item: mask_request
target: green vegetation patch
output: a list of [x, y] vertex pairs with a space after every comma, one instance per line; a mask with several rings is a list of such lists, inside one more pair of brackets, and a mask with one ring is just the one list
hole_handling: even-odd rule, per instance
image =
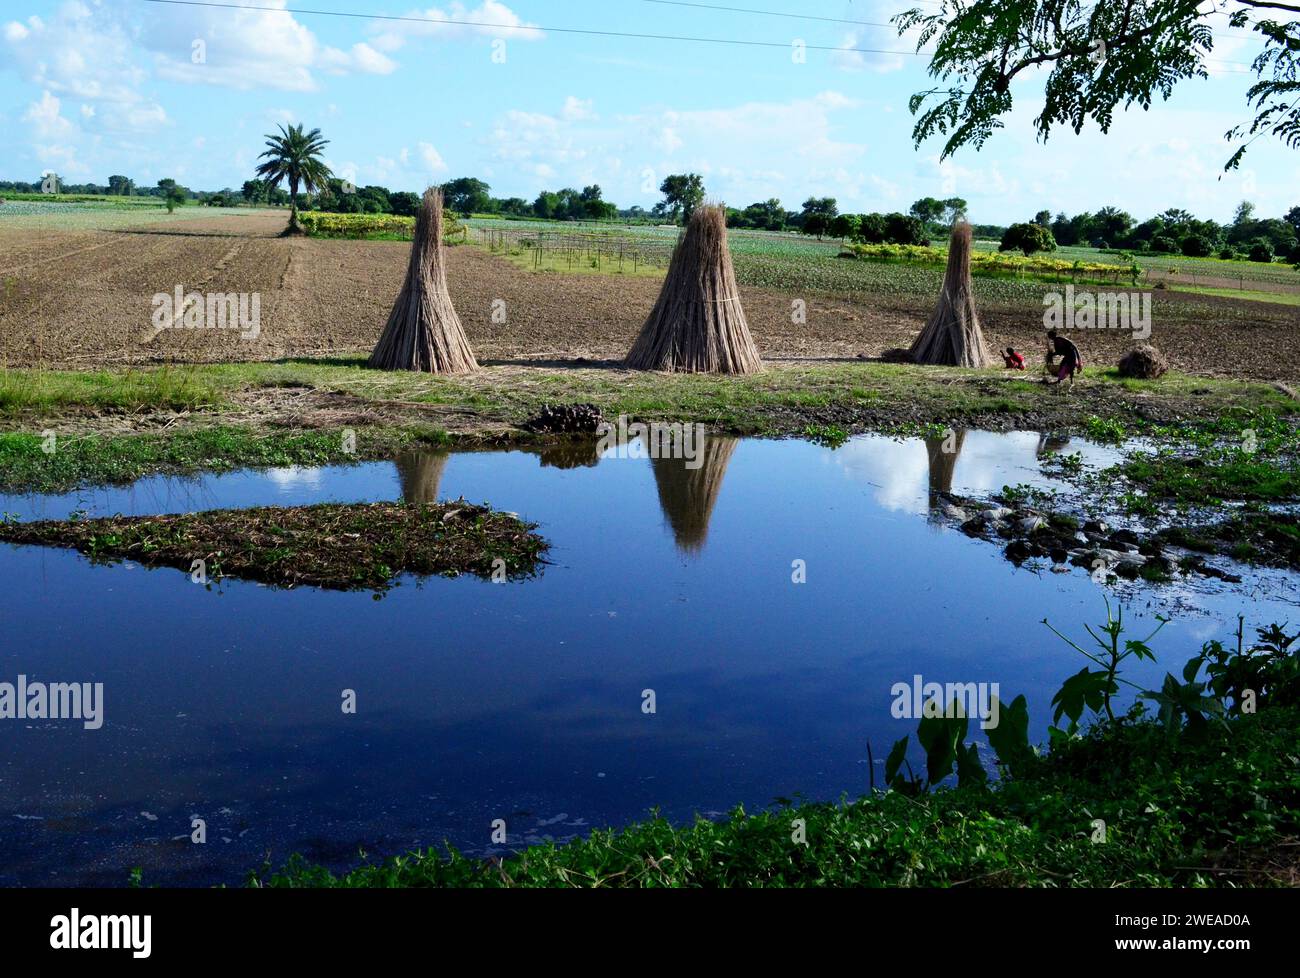
[[1284, 501], [1300, 497], [1300, 471], [1278, 460], [1244, 456], [1238, 459], [1218, 460], [1195, 457], [1182, 458], [1162, 456], [1134, 456], [1123, 467], [1126, 478], [1151, 496], [1192, 503], [1212, 502], [1218, 500]]
[[0, 523], [0, 541], [72, 548], [97, 561], [134, 560], [148, 567], [179, 567], [206, 582], [228, 577], [256, 580], [287, 587], [311, 585], [327, 588], [386, 590], [399, 573], [430, 575], [526, 576], [535, 573], [548, 544], [518, 517], [461, 501], [430, 505], [393, 502], [220, 510], [178, 515]]

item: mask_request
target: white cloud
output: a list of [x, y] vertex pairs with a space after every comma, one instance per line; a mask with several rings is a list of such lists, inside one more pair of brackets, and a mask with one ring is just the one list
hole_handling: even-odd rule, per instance
[[[392, 52], [404, 46], [408, 41], [425, 38], [444, 40], [480, 36], [526, 41], [540, 40], [545, 35], [539, 30], [518, 29], [538, 26], [522, 19], [507, 6], [497, 0], [485, 0], [478, 7], [470, 8], [459, 2], [453, 2], [444, 9], [435, 7], [407, 12], [404, 16], [412, 19], [401, 21], [375, 21], [370, 27], [374, 47], [381, 51]], [[463, 23], [445, 23], [456, 20]]]
[[430, 173], [435, 174], [446, 172], [448, 168], [441, 155], [432, 144], [423, 141], [418, 143], [418, 149], [422, 163]]
[[251, 90], [267, 88], [308, 93], [317, 90], [316, 70], [332, 74], [391, 74], [398, 64], [366, 42], [358, 42], [347, 50], [325, 45], [286, 8], [286, 0], [263, 0], [258, 9], [179, 7], [161, 11], [141, 34], [141, 42], [152, 54], [157, 75], [165, 80]]
[[119, 130], [136, 120], [144, 127], [149, 128], [166, 115], [159, 104], [141, 93], [147, 79], [131, 37], [121, 24], [116, 9], [98, 3], [93, 9], [75, 0], [60, 6], [49, 22], [33, 15], [24, 22], [12, 21], [5, 25], [0, 50], [0, 68], [8, 67], [28, 81], [63, 101], [99, 103], [111, 109], [93, 114], [105, 129], [116, 118]]
[[843, 35], [837, 50], [832, 54], [833, 62], [843, 70], [854, 72], [869, 71], [882, 74], [902, 70], [909, 56], [895, 52], [906, 50], [906, 41], [896, 36], [893, 31], [884, 28], [866, 27], [856, 29]]
[[47, 90], [42, 95], [41, 99], [30, 104], [22, 119], [31, 125], [35, 135], [40, 139], [63, 138], [73, 131], [73, 125], [61, 115], [61, 101]]
[[593, 100], [583, 100], [573, 96], [567, 96], [561, 114], [566, 121], [575, 121], [586, 120], [594, 118], [593, 107]]
[[342, 74], [353, 72], [387, 75], [392, 73], [398, 66], [396, 62], [366, 43], [360, 42], [353, 45], [348, 53], [334, 48], [326, 48], [321, 51], [319, 62], [323, 68], [335, 74]]
[[514, 183], [501, 192], [533, 192], [532, 186], [519, 186], [521, 174], [571, 187], [599, 183], [610, 200], [652, 202], [663, 174], [688, 170], [704, 174], [709, 194], [739, 205], [786, 194], [793, 181], [797, 195], [860, 195], [872, 179], [857, 167], [867, 153], [865, 144], [844, 140], [837, 133], [836, 115], [859, 106], [857, 101], [835, 90], [782, 102], [752, 102], [710, 109], [657, 108], [597, 121], [595, 103], [568, 98], [554, 114], [510, 109], [494, 120], [482, 142]]
[[9, 42], [14, 43], [24, 40], [28, 37], [30, 33], [29, 29], [19, 22], [12, 21], [5, 24], [4, 29], [4, 39]]

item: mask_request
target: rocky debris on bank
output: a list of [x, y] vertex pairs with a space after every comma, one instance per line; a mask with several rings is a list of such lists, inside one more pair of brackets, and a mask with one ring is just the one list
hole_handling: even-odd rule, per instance
[[1207, 563], [1203, 555], [1186, 553], [1162, 544], [1156, 533], [1144, 533], [1128, 528], [1116, 529], [1099, 520], [1081, 521], [1070, 515], [1048, 512], [1024, 504], [1009, 505], [1005, 500], [982, 501], [950, 494], [939, 494], [937, 501], [938, 514], [968, 535], [1001, 544], [1005, 556], [1017, 565], [1033, 559], [1047, 559], [1061, 568], [1071, 565], [1096, 573], [1130, 579], [1169, 580], [1179, 573], [1195, 574], [1237, 584], [1242, 578]]
[[605, 420], [598, 407], [589, 403], [578, 403], [566, 405], [544, 405], [540, 413], [524, 423], [523, 427], [535, 433], [564, 434], [594, 434]]

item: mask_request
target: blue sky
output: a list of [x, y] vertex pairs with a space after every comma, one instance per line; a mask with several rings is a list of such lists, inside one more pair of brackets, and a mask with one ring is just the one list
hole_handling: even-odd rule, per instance
[[[246, 0], [259, 6], [454, 19], [502, 26], [464, 27], [280, 12], [162, 5], [139, 0], [5, 0], [1, 17], [0, 178], [33, 180], [53, 169], [70, 182], [106, 182], [109, 173], [124, 173], [145, 184], [169, 176], [195, 188], [237, 187], [250, 176], [265, 133], [288, 120], [322, 128], [332, 168], [357, 182], [412, 190], [456, 176], [479, 175], [496, 195], [533, 198], [539, 190], [598, 183], [619, 206], [654, 204], [663, 175], [690, 170], [703, 173], [709, 194], [737, 207], [775, 195], [792, 209], [809, 195], [837, 197], [842, 211], [905, 210], [917, 196], [964, 196], [976, 222], [1023, 221], [1042, 208], [1073, 213], [1114, 203], [1141, 218], [1173, 205], [1225, 221], [1243, 197], [1274, 217], [1300, 201], [1300, 155], [1264, 138], [1254, 143], [1240, 172], [1219, 177], [1229, 149], [1221, 134], [1243, 120], [1255, 42], [1223, 27], [1214, 58], [1212, 78], [1184, 83], [1169, 102], [1118, 117], [1111, 133], [1057, 131], [1046, 144], [1037, 143], [1032, 124], [1042, 94], [1035, 78], [1015, 89], [1016, 109], [983, 151], [965, 150], [941, 166], [938, 143], [913, 148], [907, 98], [930, 84], [922, 56], [809, 50], [802, 64], [792, 56], [792, 43], [910, 52], [913, 45], [887, 28], [706, 10], [640, 0], [468, 0], [434, 5], [396, 0]], [[716, 0], [731, 5], [882, 24], [914, 0]], [[563, 27], [774, 42], [780, 47], [750, 47], [561, 33]], [[504, 29], [521, 24], [553, 28], [542, 32]]]

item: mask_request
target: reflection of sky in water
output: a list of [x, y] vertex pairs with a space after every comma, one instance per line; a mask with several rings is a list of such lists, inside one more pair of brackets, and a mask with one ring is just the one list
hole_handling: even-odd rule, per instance
[[[866, 790], [866, 743], [878, 756], [915, 725], [889, 716], [890, 686], [920, 673], [929, 681], [999, 682], [1005, 694], [1027, 694], [1036, 736], [1042, 736], [1053, 691], [1083, 663], [1041, 626], [1044, 615], [1074, 637], [1104, 617], [1102, 593], [1081, 570], [1062, 575], [1011, 566], [992, 545], [922, 520], [929, 475], [925, 444], [862, 437], [836, 451], [797, 441], [730, 441], [693, 475], [644, 459], [607, 458], [594, 465], [526, 451], [454, 454], [444, 464], [406, 464], [406, 482], [441, 497], [486, 501], [540, 523], [554, 561], [537, 580], [498, 586], [475, 579], [406, 581], [383, 598], [229, 581], [208, 591], [177, 570], [93, 565], [74, 552], [0, 545], [0, 680], [104, 681], [106, 727], [94, 733], [56, 724], [0, 722], [0, 883], [123, 882], [136, 864], [155, 882], [235, 882], [268, 851], [276, 861], [296, 850], [337, 865], [354, 861], [357, 846], [378, 854], [449, 840], [482, 853], [492, 818], [507, 818], [512, 844], [640, 818], [654, 805], [675, 819], [793, 796], [833, 798]], [[101, 514], [396, 498], [403, 482], [394, 463], [166, 480], [60, 496], [0, 499], [0, 511], [58, 518], [81, 506]], [[1160, 612], [1176, 619], [1155, 644], [1162, 661], [1133, 670], [1133, 679], [1153, 686], [1209, 637], [1228, 638], [1240, 609], [1256, 624], [1295, 618], [1294, 577], [1288, 601], [1194, 587], [1115, 593], [1140, 638]], [[987, 491], [1034, 476], [1036, 436], [970, 433], [953, 473], [956, 491]], [[208, 846], [168, 841], [188, 834], [191, 813], [209, 819]], [[359, 713], [344, 718], [338, 705], [343, 688], [357, 690]], [[649, 718], [639, 710], [643, 688], [655, 689], [659, 713]], [[807, 584], [790, 583], [795, 559], [807, 561]]]
[[[890, 510], [919, 514], [928, 512], [930, 461], [926, 443], [917, 439], [897, 440], [876, 436], [863, 436], [852, 439], [831, 457], [852, 478], [874, 485], [876, 504]], [[994, 433], [968, 430], [962, 439], [953, 474], [952, 493], [981, 496], [999, 491], [1006, 485], [1027, 484], [1046, 488], [1057, 484], [1042, 474], [1039, 454], [1047, 447], [1037, 432]], [[1080, 439], [1062, 439], [1051, 441], [1050, 449], [1065, 454], [1079, 453], [1087, 465], [1110, 465], [1118, 459], [1116, 450]]]

